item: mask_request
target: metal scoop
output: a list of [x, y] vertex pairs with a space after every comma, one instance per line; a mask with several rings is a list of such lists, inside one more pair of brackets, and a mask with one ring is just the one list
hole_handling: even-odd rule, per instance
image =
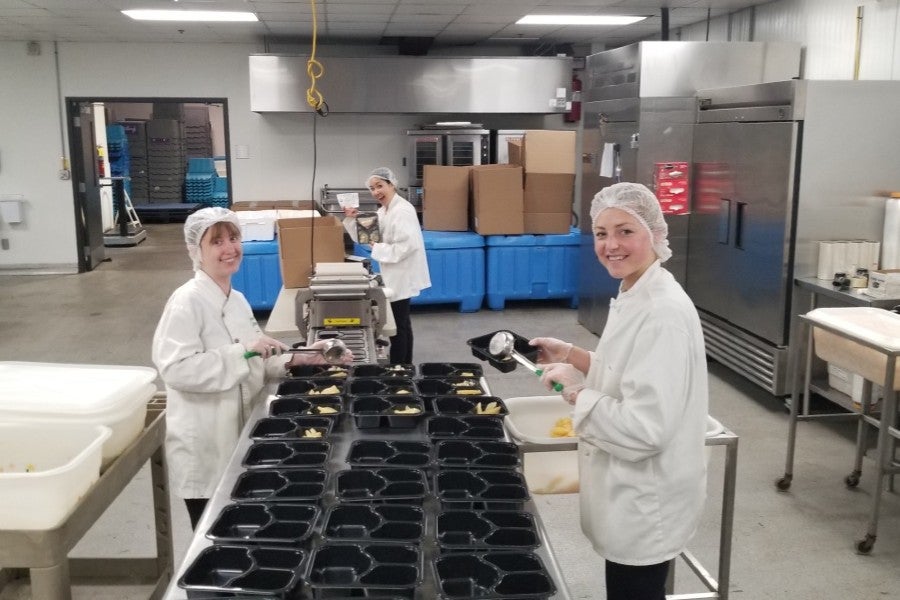
[[[493, 356], [502, 360], [512, 359], [534, 373], [538, 376], [542, 375], [543, 370], [538, 367], [515, 349], [515, 337], [510, 331], [498, 331], [490, 340], [488, 347], [488, 352]], [[563, 389], [563, 385], [553, 381], [552, 386], [555, 391], [561, 392]]]
[[[321, 348], [302, 347], [285, 350], [286, 353], [321, 353], [325, 361], [329, 364], [341, 364], [344, 355], [347, 350], [346, 346], [342, 340], [336, 338], [332, 338], [325, 341]], [[244, 358], [250, 358], [254, 356], [260, 356], [259, 352], [249, 351], [244, 354]]]

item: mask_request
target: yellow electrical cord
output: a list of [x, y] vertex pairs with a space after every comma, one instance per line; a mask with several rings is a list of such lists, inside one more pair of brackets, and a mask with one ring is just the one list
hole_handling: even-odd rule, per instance
[[306, 98], [308, 105], [312, 107], [319, 115], [325, 116], [328, 112], [328, 107], [322, 95], [316, 88], [316, 80], [323, 76], [325, 71], [321, 63], [315, 58], [316, 54], [317, 38], [317, 23], [316, 0], [310, 0], [313, 21], [312, 46], [311, 55], [307, 62], [307, 74], [310, 79], [310, 86], [306, 92]]

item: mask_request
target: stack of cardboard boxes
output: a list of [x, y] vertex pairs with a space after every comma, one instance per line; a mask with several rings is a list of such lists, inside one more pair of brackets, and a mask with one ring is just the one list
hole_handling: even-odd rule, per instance
[[576, 132], [571, 131], [528, 130], [525, 134], [522, 142], [509, 141], [510, 163], [523, 167], [524, 181], [524, 232], [535, 234], [565, 234], [570, 232], [575, 175]]

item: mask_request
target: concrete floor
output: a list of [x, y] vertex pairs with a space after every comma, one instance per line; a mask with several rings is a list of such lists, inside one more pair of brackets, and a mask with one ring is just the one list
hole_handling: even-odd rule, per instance
[[[848, 424], [800, 423], [794, 483], [789, 493], [778, 493], [772, 483], [784, 470], [788, 415], [781, 399], [775, 398], [713, 362], [710, 366], [711, 414], [740, 436], [730, 598], [811, 600], [861, 598], [900, 598], [900, 498], [897, 493], [885, 493], [879, 527], [880, 535], [871, 556], [856, 555], [853, 542], [865, 532], [874, 486], [872, 457], [866, 458], [862, 482], [857, 489], [847, 489], [842, 481], [852, 467], [854, 428]], [[169, 293], [192, 275], [182, 241], [180, 224], [148, 225], [149, 239], [135, 248], [107, 248], [108, 262], [87, 274], [58, 276], [0, 276], [0, 360], [105, 364], [150, 365], [150, 343], [156, 323]], [[511, 302], [504, 311], [460, 314], [454, 306], [414, 308], [413, 317], [416, 340], [416, 361], [474, 361], [464, 340], [505, 327], [526, 336], [551, 334], [593, 348], [597, 338], [577, 324], [577, 311], [566, 308], [564, 301], [531, 303]], [[73, 551], [72, 556], [150, 556], [154, 551], [149, 472], [145, 467]], [[576, 494], [536, 496], [536, 501], [573, 599], [604, 599], [602, 563], [579, 532]], [[716, 574], [724, 451], [711, 449], [707, 515], [690, 548], [709, 572]], [[520, 369], [506, 375], [488, 368], [487, 377], [493, 393], [503, 398], [544, 394], [532, 375]], [[147, 586], [116, 586], [79, 583], [72, 587], [75, 600], [127, 600], [148, 597]], [[180, 563], [192, 535], [182, 503], [173, 498], [173, 522], [176, 565]], [[679, 563], [676, 593], [703, 592], [694, 576]], [[30, 598], [27, 580], [13, 580], [0, 593], [0, 600]]]

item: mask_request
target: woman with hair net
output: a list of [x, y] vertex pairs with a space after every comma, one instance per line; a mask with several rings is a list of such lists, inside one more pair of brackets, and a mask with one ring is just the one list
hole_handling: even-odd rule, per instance
[[[224, 470], [238, 440], [238, 436], [253, 406], [264, 398], [266, 381], [284, 375], [292, 365], [325, 362], [319, 353], [281, 355], [289, 346], [263, 334], [245, 297], [231, 286], [231, 277], [239, 268], [242, 257], [240, 223], [234, 212], [223, 208], [212, 207], [198, 210], [187, 217], [184, 226], [185, 240], [195, 273], [193, 278], [174, 291], [168, 301], [155, 331], [152, 348], [152, 358], [167, 389], [167, 429], [165, 445], [170, 479], [174, 493], [185, 500], [192, 526], [196, 525]], [[251, 350], [259, 356], [245, 357]]]
[[[371, 258], [379, 263], [384, 285], [391, 290], [390, 304], [396, 325], [396, 334], [390, 338], [390, 363], [395, 364], [413, 364], [413, 333], [410, 315], [410, 299], [431, 286], [430, 276], [426, 259], [424, 241], [416, 212], [413, 206], [396, 192], [397, 178], [389, 168], [380, 167], [373, 170], [366, 179], [366, 186], [380, 205], [377, 214], [381, 241], [371, 245]], [[355, 218], [359, 212], [354, 208], [344, 208], [346, 217]]]
[[555, 338], [539, 337], [529, 342], [538, 349], [538, 362], [546, 364], [541, 381], [550, 388], [554, 381], [563, 385], [562, 397], [573, 406], [572, 423], [579, 440], [580, 508], [582, 530], [606, 562], [607, 600], [664, 600], [668, 562], [684, 550], [700, 520], [706, 496], [705, 426], [708, 406], [707, 371], [703, 335], [695, 306], [671, 274], [660, 265], [670, 257], [666, 226], [657, 198], [643, 184], [619, 183], [600, 190], [591, 203], [595, 255], [613, 278], [621, 280], [618, 296], [610, 302], [609, 316], [595, 351], [591, 352]]

